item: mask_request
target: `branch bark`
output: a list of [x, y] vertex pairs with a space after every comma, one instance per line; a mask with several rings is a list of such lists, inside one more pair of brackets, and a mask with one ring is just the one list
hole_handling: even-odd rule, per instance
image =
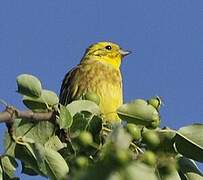
[[17, 118], [25, 118], [30, 121], [34, 122], [45, 121], [49, 121], [54, 122], [56, 118], [56, 113], [55, 111], [45, 112], [34, 112], [30, 110], [25, 111], [21, 111], [17, 109], [16, 108], [11, 106], [7, 106], [5, 110], [2, 112], [0, 112], [0, 123], [12, 123]]

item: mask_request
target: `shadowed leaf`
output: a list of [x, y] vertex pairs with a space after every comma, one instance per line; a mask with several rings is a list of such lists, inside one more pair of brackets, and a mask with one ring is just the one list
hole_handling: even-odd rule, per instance
[[176, 136], [174, 137], [176, 150], [181, 154], [185, 156], [186, 157], [193, 159], [197, 161], [203, 162], [203, 124], [192, 124], [194, 125], [187, 126], [179, 129], [177, 132]]
[[184, 179], [191, 180], [199, 180], [203, 179], [203, 175], [198, 168], [193, 160], [183, 157], [179, 157], [178, 159], [179, 169], [179, 173], [180, 173], [186, 178]]

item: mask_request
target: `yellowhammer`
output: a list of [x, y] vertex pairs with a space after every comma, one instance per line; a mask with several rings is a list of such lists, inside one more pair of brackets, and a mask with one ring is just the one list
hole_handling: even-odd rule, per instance
[[122, 83], [122, 79], [120, 70], [120, 66], [122, 58], [130, 53], [129, 51], [125, 51], [121, 49], [118, 45], [111, 42], [100, 42], [90, 46], [86, 51], [82, 59], [78, 65], [66, 74], [61, 86], [60, 95], [60, 104], [66, 105], [72, 101], [78, 99], [89, 91], [98, 95], [100, 99], [100, 103], [99, 105], [103, 116], [106, 121], [118, 121], [119, 119], [118, 115], [116, 114], [116, 110], [123, 102]]

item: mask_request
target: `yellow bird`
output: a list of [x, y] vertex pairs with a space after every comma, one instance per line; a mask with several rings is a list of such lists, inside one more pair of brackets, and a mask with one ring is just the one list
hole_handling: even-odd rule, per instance
[[90, 46], [86, 51], [83, 57], [78, 65], [66, 74], [62, 83], [60, 94], [60, 104], [66, 105], [72, 101], [78, 99], [89, 91], [98, 95], [100, 99], [100, 109], [105, 121], [113, 122], [120, 121], [120, 120], [116, 112], [117, 108], [123, 103], [122, 78], [121, 74], [120, 69], [122, 58], [130, 53], [129, 51], [125, 51], [116, 44], [111, 42], [100, 42]]

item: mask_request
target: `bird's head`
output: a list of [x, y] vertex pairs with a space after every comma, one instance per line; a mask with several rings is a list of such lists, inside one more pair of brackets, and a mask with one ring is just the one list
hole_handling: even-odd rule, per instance
[[130, 53], [130, 51], [125, 51], [119, 47], [120, 46], [116, 44], [111, 42], [100, 42], [95, 44], [94, 44], [89, 47], [86, 51], [82, 61], [85, 60], [83, 61], [90, 59], [98, 60], [99, 61], [106, 64], [112, 65], [114, 68], [119, 69], [121, 62], [122, 58]]

